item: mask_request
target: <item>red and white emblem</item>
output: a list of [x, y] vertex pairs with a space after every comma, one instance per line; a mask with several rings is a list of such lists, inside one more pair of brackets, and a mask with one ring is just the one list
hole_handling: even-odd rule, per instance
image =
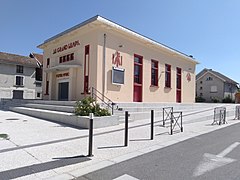
[[189, 73], [187, 73], [186, 77], [188, 82], [192, 81], [191, 80], [191, 74]]
[[115, 52], [112, 56], [112, 64], [113, 64], [117, 66], [115, 67], [122, 66], [122, 56], [120, 56], [120, 54], [117, 50], [116, 53]]

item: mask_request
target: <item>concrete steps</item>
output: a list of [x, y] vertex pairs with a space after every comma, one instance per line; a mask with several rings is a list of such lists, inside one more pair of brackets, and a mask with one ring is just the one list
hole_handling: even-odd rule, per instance
[[71, 119], [71, 115], [72, 116], [74, 115], [71, 113], [56, 111], [50, 110], [40, 109], [25, 107], [10, 107], [10, 110], [16, 112], [27, 115], [39, 118], [48, 120], [57, 122], [66, 123], [66, 119], [68, 119], [69, 124], [73, 125], [74, 124]]
[[[155, 121], [162, 122], [163, 116], [163, 107], [173, 107], [174, 112], [177, 111], [183, 111], [183, 119], [184, 123], [188, 122], [189, 123], [197, 121], [201, 121], [213, 119], [214, 112], [214, 108], [223, 106], [227, 107], [227, 116], [234, 115], [235, 111], [235, 104], [217, 104], [197, 103], [189, 104], [167, 103], [117, 103], [118, 110], [114, 109], [114, 115], [118, 117], [119, 123], [125, 123], [125, 111], [129, 111], [129, 122], [140, 120], [150, 120], [151, 116], [151, 110], [154, 110]], [[54, 101], [32, 100], [12, 100], [9, 102], [5, 102], [10, 108], [10, 110], [20, 113], [36, 117], [53, 121], [59, 120], [61, 122], [66, 122], [66, 118], [69, 118], [69, 124], [75, 124], [70, 122], [76, 120], [71, 120], [74, 111], [75, 101]]]
[[74, 113], [75, 108], [72, 106], [66, 106], [66, 105], [64, 106], [60, 105], [44, 104], [36, 104], [28, 103], [23, 105], [26, 107], [38, 109], [50, 110], [54, 111], [63, 112]]
[[[227, 106], [227, 117], [229, 113], [230, 115], [228, 116], [234, 115], [235, 111], [235, 105], [233, 104], [203, 104], [164, 104], [164, 106], [160, 103], [156, 103], [151, 107], [144, 107], [143, 106], [139, 104], [141, 107], [135, 107], [135, 103], [134, 105], [124, 104], [122, 108], [119, 104], [119, 106], [121, 109], [121, 111], [115, 111], [114, 114], [118, 115], [120, 123], [124, 123], [125, 121], [125, 117], [124, 115], [125, 111], [129, 111], [129, 121], [134, 121], [139, 120], [150, 119], [151, 117], [151, 110], [154, 110], [154, 113], [156, 121], [162, 121], [163, 119], [163, 107], [168, 107], [172, 106], [174, 112], [179, 111], [183, 112], [183, 116], [185, 120], [189, 120], [189, 121], [193, 120], [196, 121], [213, 119], [214, 113], [214, 108], [216, 107]], [[149, 106], [151, 104], [144, 104]]]
[[[84, 128], [89, 128], [89, 117], [87, 116], [76, 116], [72, 113], [56, 111], [51, 110], [39, 109], [32, 108], [26, 107], [10, 107], [10, 110], [16, 112], [27, 115], [35, 117], [46, 120], [54, 121], [55, 122], [64, 124], [71, 125], [75, 127]], [[93, 129], [94, 128], [100, 128], [117, 125], [119, 124], [118, 117], [116, 116], [106, 116], [104, 117], [94, 117]]]

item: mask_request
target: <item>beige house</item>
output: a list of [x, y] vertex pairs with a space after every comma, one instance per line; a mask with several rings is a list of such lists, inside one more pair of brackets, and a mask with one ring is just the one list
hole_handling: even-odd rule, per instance
[[96, 16], [63, 32], [47, 40], [42, 44], [37, 47], [43, 49], [44, 54], [43, 67], [44, 71], [43, 76], [43, 98], [51, 100], [78, 100], [91, 93], [91, 87], [93, 87], [106, 96], [115, 102], [195, 102], [195, 69], [197, 62], [190, 56], [184, 54], [117, 24], [100, 16]]
[[197, 98], [201, 98], [201, 99], [206, 101], [207, 102], [222, 102], [223, 99], [228, 97], [230, 99], [235, 100], [235, 94], [238, 90], [238, 83], [235, 81], [218, 72], [211, 69], [206, 69], [206, 68], [197, 74], [196, 79], [196, 94]]

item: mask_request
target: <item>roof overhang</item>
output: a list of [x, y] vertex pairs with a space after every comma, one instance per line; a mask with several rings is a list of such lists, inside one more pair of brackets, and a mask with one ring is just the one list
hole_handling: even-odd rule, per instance
[[205, 75], [209, 73], [210, 74], [216, 77], [221, 80], [225, 83], [238, 84], [240, 83], [235, 82], [235, 83], [227, 81], [214, 73], [210, 71], [207, 71], [204, 73], [196, 79], [196, 81], [200, 79], [205, 76]]
[[128, 35], [144, 42], [145, 45], [152, 47], [157, 47], [162, 49], [170, 53], [174, 56], [180, 56], [186, 60], [191, 62], [195, 64], [199, 64], [193, 57], [185, 54], [179, 51], [169, 47], [165, 45], [151, 39], [145, 36], [131, 30], [130, 29], [113, 22], [109, 20], [98, 15], [97, 15], [67, 30], [52, 37], [48, 39], [38, 46], [37, 47], [42, 49], [50, 43], [50, 42], [55, 41], [60, 38], [70, 33], [72, 33], [78, 29], [82, 28], [85, 26], [91, 27], [95, 27], [96, 25], [100, 25], [100, 27], [118, 31]]
[[56, 65], [58, 66], [53, 66], [55, 67], [45, 69], [44, 71], [48, 73], [49, 72], [53, 72], [62, 71], [69, 70], [71, 68], [78, 68], [82, 66], [83, 65]]

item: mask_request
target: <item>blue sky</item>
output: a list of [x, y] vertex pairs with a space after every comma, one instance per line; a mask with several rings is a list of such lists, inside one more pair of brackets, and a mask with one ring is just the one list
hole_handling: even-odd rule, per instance
[[73, 26], [98, 14], [119, 24], [129, 28], [152, 39], [178, 50], [189, 55], [193, 55], [200, 63], [197, 67], [197, 73], [204, 68], [211, 68], [224, 74], [236, 81], [240, 83], [240, 1], [238, 0], [176, 0], [153, 0], [149, 1], [133, 0], [124, 0], [120, 1], [106, 0], [97, 1], [91, 0], [86, 1], [78, 0], [1, 0], [0, 13], [0, 51], [5, 52], [23, 55], [27, 55], [31, 52], [41, 53], [42, 51], [36, 47], [45, 40]]

